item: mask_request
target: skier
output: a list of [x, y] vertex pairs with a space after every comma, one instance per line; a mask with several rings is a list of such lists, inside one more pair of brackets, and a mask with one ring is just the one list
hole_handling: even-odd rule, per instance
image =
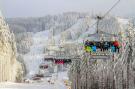
[[102, 52], [103, 50], [103, 42], [100, 42], [100, 48]]
[[92, 48], [93, 47], [89, 46], [88, 47], [90, 53], [91, 55], [92, 49]]
[[116, 50], [119, 54], [119, 50], [120, 46], [119, 42], [115, 40], [113, 43], [113, 44], [115, 47], [115, 52]]
[[92, 46], [92, 51], [95, 52], [96, 52], [97, 48], [95, 44]]
[[107, 50], [108, 51], [109, 46], [108, 42], [105, 42], [104, 46], [105, 52]]
[[114, 45], [112, 45], [111, 48], [111, 52], [116, 52], [116, 49]]
[[88, 49], [89, 41], [87, 40], [86, 42], [85, 40], [84, 49], [87, 53], [89, 50]]
[[88, 40], [85, 42], [85, 46], [88, 46], [89, 45], [89, 41]]

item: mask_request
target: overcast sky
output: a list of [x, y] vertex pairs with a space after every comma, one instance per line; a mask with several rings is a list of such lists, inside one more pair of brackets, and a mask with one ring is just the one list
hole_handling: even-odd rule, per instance
[[[83, 12], [89, 12], [100, 13], [104, 13], [118, 0], [0, 0], [0, 7], [5, 17], [28, 17], [32, 16], [33, 17], [40, 16], [44, 16], [48, 14], [58, 14], [64, 12], [72, 11]], [[135, 15], [135, 0], [121, 0], [121, 1], [118, 6], [114, 9], [113, 10], [111, 13], [112, 14], [123, 16], [131, 16]]]

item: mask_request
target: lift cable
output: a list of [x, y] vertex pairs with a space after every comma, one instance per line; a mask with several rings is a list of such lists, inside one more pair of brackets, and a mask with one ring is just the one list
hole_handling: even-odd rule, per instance
[[109, 14], [113, 9], [114, 8], [119, 4], [121, 0], [118, 0], [108, 11], [104, 14], [103, 18]]
[[[102, 19], [106, 17], [113, 9], [114, 8], [119, 4], [121, 0], [118, 0], [107, 12], [103, 15]], [[97, 21], [88, 28], [91, 28], [99, 22]]]

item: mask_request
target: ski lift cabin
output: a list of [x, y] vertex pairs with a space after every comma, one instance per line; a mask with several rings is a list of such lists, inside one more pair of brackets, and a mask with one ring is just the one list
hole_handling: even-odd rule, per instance
[[56, 57], [55, 55], [54, 62], [56, 64], [68, 64], [72, 63], [72, 61], [69, 56], [65, 55], [57, 55]]
[[48, 65], [46, 64], [42, 64], [38, 67], [40, 67], [40, 69], [48, 69]]
[[44, 60], [45, 61], [54, 61], [54, 56], [52, 55], [45, 55]]

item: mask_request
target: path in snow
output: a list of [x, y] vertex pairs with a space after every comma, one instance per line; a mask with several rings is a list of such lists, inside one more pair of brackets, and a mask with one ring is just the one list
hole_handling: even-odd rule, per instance
[[43, 62], [44, 55], [43, 52], [48, 38], [49, 30], [44, 30], [46, 31], [37, 32], [37, 33], [33, 35], [33, 39], [34, 43], [33, 44], [30, 48], [30, 52], [25, 55], [24, 56], [24, 61], [26, 65], [27, 72], [28, 72], [27, 76], [35, 74], [37, 74], [39, 69], [39, 65]]

